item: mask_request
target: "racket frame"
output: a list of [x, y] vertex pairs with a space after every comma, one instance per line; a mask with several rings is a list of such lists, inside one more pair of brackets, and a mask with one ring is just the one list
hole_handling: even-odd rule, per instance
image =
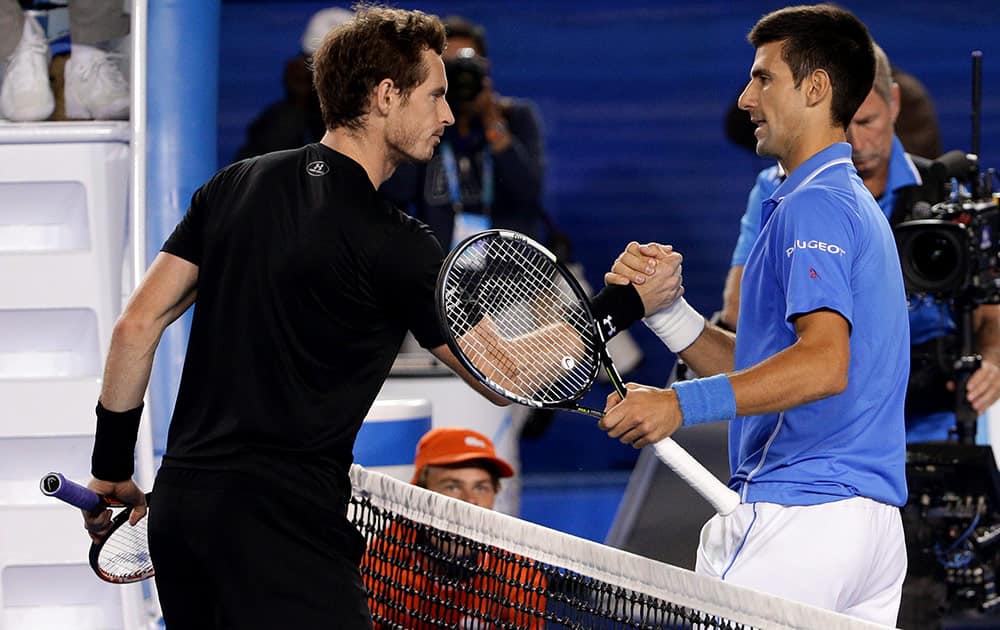
[[[572, 274], [551, 251], [530, 237], [514, 231], [501, 229], [489, 229], [469, 236], [459, 243], [446, 257], [438, 277], [435, 290], [435, 300], [438, 318], [441, 323], [446, 343], [460, 363], [482, 383], [498, 394], [515, 403], [534, 408], [552, 408], [576, 411], [597, 418], [603, 417], [603, 412], [576, 404], [589, 390], [594, 383], [601, 368], [605, 370], [616, 390], [624, 397], [625, 387], [606, 349], [607, 340], [593, 313], [590, 301], [586, 293]], [[485, 376], [462, 351], [448, 321], [444, 291], [445, 281], [463, 253], [472, 243], [496, 236], [502, 238], [526, 243], [546, 257], [567, 284], [586, 313], [591, 339], [593, 365], [587, 377], [587, 385], [577, 394], [559, 401], [543, 402], [524, 397], [504, 389]]]

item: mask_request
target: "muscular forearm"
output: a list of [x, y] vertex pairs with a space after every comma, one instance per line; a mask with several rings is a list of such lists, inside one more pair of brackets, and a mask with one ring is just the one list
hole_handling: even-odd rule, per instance
[[153, 327], [123, 317], [117, 323], [113, 333], [111, 346], [106, 361], [100, 398], [102, 405], [110, 411], [123, 411], [135, 408], [141, 404], [149, 381], [155, 349], [161, 332]]
[[706, 324], [703, 332], [687, 349], [681, 352], [680, 356], [684, 361], [697, 375], [702, 377], [731, 372], [734, 364], [735, 335], [712, 324]]
[[508, 406], [510, 402], [484, 385], [464, 367], [451, 351], [447, 345], [441, 345], [430, 350], [434, 356], [451, 369], [454, 373], [460, 377], [471, 387], [482, 396], [494, 404], [500, 406]]
[[841, 393], [846, 387], [846, 369], [841, 370], [820, 353], [811, 351], [797, 343], [787, 349], [748, 369], [731, 374], [730, 379], [736, 399], [738, 415], [754, 415], [779, 412]]
[[140, 405], [149, 380], [155, 350], [163, 331], [196, 300], [198, 267], [184, 259], [161, 252], [155, 259], [143, 280], [130, 299], [121, 317], [116, 322], [105, 366], [100, 401], [107, 410], [120, 411], [132, 409]]

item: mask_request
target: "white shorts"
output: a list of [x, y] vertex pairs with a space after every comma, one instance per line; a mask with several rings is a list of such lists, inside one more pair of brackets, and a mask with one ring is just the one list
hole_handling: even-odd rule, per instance
[[729, 516], [715, 516], [702, 527], [695, 571], [739, 585], [886, 625], [895, 627], [907, 564], [901, 516], [898, 508], [865, 498], [858, 497], [814, 506], [786, 506], [761, 502], [741, 505]]

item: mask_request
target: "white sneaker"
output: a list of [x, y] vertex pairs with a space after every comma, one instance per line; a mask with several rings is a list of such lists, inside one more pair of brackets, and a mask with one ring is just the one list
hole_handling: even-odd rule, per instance
[[12, 121], [40, 121], [48, 118], [54, 110], [54, 99], [50, 84], [49, 74], [50, 50], [44, 31], [33, 17], [26, 14], [21, 38], [17, 46], [7, 61], [7, 66], [0, 90], [0, 114]]
[[129, 85], [121, 71], [120, 64], [115, 53], [110, 53], [92, 46], [72, 45], [70, 58], [65, 65], [65, 96], [66, 116], [71, 119], [122, 120], [129, 118], [130, 100]]

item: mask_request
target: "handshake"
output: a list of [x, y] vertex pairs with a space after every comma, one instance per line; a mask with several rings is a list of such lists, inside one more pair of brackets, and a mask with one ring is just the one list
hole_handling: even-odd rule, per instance
[[645, 323], [656, 334], [672, 352], [679, 353], [694, 342], [704, 329], [704, 318], [683, 299], [684, 291], [682, 273], [683, 256], [669, 245], [650, 243], [641, 245], [633, 240], [616, 259], [610, 271], [605, 274], [605, 283], [609, 285], [633, 285], [641, 298], [644, 307]]

